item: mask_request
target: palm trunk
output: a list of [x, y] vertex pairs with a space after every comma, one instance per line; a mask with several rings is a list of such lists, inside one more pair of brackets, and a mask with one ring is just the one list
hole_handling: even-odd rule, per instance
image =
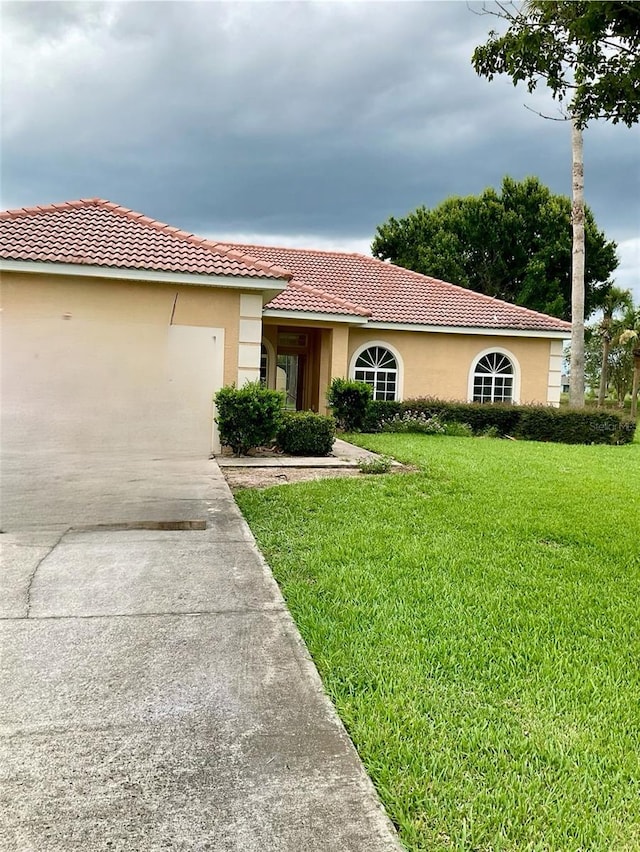
[[631, 409], [630, 413], [633, 420], [637, 420], [638, 410], [638, 397], [640, 389], [640, 348], [633, 350], [634, 362], [633, 381], [631, 401]]
[[603, 408], [608, 385], [608, 362], [610, 346], [610, 336], [608, 330], [603, 334], [602, 351], [602, 359], [600, 380], [598, 400], [598, 407]]
[[584, 227], [584, 176], [582, 131], [577, 126], [576, 122], [572, 118], [572, 219], [573, 235], [572, 258], [572, 323], [570, 369], [570, 389], [569, 402], [572, 407], [584, 407], [584, 304], [585, 298], [584, 287], [585, 250]]

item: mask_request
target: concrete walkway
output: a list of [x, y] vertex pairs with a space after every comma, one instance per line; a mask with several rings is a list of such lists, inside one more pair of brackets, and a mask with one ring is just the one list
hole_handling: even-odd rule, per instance
[[[218, 456], [217, 461], [221, 467], [229, 467], [234, 468], [251, 467], [327, 468], [357, 467], [359, 461], [380, 458], [377, 454], [337, 438], [334, 442], [332, 452], [329, 456], [319, 456], [309, 457], [278, 454], [263, 456]], [[396, 466], [400, 466], [398, 462], [391, 462]]]
[[[5, 852], [208, 850], [215, 852], [397, 852], [400, 846], [347, 735], [322, 690], [319, 679], [268, 570], [215, 462], [189, 459], [9, 458], [2, 467], [3, 504], [0, 699], [0, 848]], [[183, 530], [163, 530], [175, 521]]]

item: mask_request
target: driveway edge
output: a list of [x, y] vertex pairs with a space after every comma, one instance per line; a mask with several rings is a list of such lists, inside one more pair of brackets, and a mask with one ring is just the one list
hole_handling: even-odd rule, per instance
[[[267, 582], [275, 587], [277, 595], [282, 603], [282, 607], [273, 613], [283, 620], [287, 635], [296, 650], [299, 664], [303, 673], [308, 679], [323, 705], [327, 718], [338, 730], [342, 739], [361, 769], [361, 790], [366, 811], [380, 839], [389, 843], [389, 852], [405, 852], [405, 848], [401, 843], [394, 825], [389, 817], [383, 804], [350, 736], [325, 689], [316, 666], [291, 614], [278, 584], [268, 563], [264, 557], [248, 524], [234, 499], [234, 506], [249, 544], [257, 557]], [[225, 482], [230, 495], [233, 496], [231, 491]]]

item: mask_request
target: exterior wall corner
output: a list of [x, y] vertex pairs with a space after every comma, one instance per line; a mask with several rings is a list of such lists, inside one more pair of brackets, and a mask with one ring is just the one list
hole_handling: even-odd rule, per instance
[[241, 293], [239, 303], [239, 318], [237, 387], [241, 387], [248, 382], [258, 381], [260, 377], [260, 359], [262, 335], [262, 298], [260, 294], [250, 293]]

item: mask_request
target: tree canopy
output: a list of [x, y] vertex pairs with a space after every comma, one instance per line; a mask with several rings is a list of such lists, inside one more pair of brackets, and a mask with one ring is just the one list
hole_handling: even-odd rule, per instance
[[640, 5], [636, 2], [598, 2], [591, 0], [556, 2], [549, 0], [530, 0], [518, 7], [511, 3], [496, 3], [496, 12], [488, 12], [510, 22], [507, 31], [501, 35], [492, 30], [486, 44], [475, 48], [472, 61], [477, 73], [490, 79], [497, 74], [508, 74], [515, 84], [525, 81], [531, 93], [535, 88], [542, 78], [556, 99], [563, 102], [579, 127], [584, 127], [591, 119], [604, 118], [630, 127], [640, 119]]
[[[520, 182], [505, 176], [500, 193], [490, 187], [478, 196], [452, 197], [430, 210], [423, 206], [400, 219], [392, 217], [378, 227], [372, 245], [372, 255], [427, 275], [567, 320], [571, 318], [571, 260], [572, 246], [571, 201], [567, 197], [554, 194], [536, 178], [530, 177]], [[601, 305], [610, 287], [610, 276], [617, 267], [616, 246], [597, 228], [592, 212], [586, 207], [585, 224], [586, 252], [585, 287], [585, 316], [589, 315]]]

